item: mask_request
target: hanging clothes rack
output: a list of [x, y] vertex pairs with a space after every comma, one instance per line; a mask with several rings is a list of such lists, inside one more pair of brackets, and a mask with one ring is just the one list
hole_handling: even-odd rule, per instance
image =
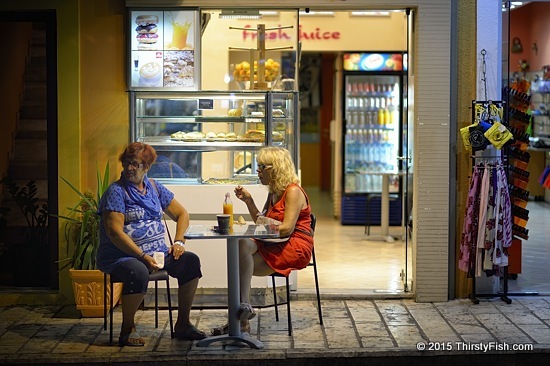
[[[519, 238], [528, 239], [528, 231], [525, 227], [528, 217], [528, 211], [525, 207], [530, 193], [525, 190], [529, 174], [526, 168], [530, 156], [527, 150], [529, 141], [528, 127], [532, 118], [528, 112], [530, 100], [529, 91], [530, 84], [524, 80], [515, 80], [511, 86], [505, 87], [503, 91], [506, 101], [487, 101], [485, 49], [481, 51], [482, 59], [482, 79], [485, 89], [485, 101], [472, 101], [472, 125], [461, 129], [461, 133], [466, 147], [471, 148], [474, 153], [471, 157], [473, 173], [471, 181], [461, 244], [461, 257], [458, 268], [467, 272], [472, 281], [472, 291], [469, 297], [476, 305], [481, 297], [498, 297], [509, 305], [512, 301], [509, 296], [539, 295], [533, 292], [510, 293], [508, 285], [509, 273], [508, 250], [516, 240], [521, 245]], [[477, 293], [476, 279], [489, 267], [502, 278], [502, 288], [492, 293]], [[483, 191], [487, 197], [489, 192], [496, 195], [482, 202], [471, 196]], [[488, 188], [489, 180], [494, 184], [495, 180], [499, 185]], [[492, 265], [487, 260], [496, 258]], [[497, 212], [484, 212], [496, 208]], [[480, 181], [480, 170], [483, 174]], [[476, 234], [475, 242], [472, 237]], [[500, 240], [497, 244], [496, 237]]]
[[[508, 296], [508, 268], [507, 263], [508, 257], [506, 251], [499, 242], [498, 247], [496, 239], [501, 215], [500, 209], [504, 211], [507, 204], [509, 209], [509, 202], [500, 201], [502, 190], [508, 192], [506, 177], [507, 156], [486, 142], [489, 147], [477, 146], [478, 150], [471, 156], [473, 172], [469, 195], [469, 204], [473, 204], [473, 207], [467, 208], [466, 214], [476, 217], [469, 217], [470, 221], [465, 220], [465, 231], [473, 230], [468, 245], [470, 246], [469, 251], [468, 277], [472, 278], [472, 291], [469, 296], [470, 300], [475, 304], [479, 304], [479, 298], [499, 297], [503, 301], [510, 305], [511, 300]], [[502, 113], [505, 103], [501, 101], [472, 101], [472, 120], [474, 124], [502, 122]], [[503, 291], [492, 293], [478, 293], [476, 280], [483, 272], [501, 274], [503, 278]], [[501, 256], [506, 258], [504, 266], [493, 264], [492, 257], [497, 251], [501, 251]], [[499, 201], [496, 217], [494, 216], [495, 207], [491, 207], [491, 202]], [[481, 193], [482, 183], [487, 191]], [[507, 230], [501, 227], [499, 234], [502, 238], [502, 230]], [[506, 221], [506, 225], [511, 228], [511, 222]], [[473, 194], [479, 197], [473, 197], [475, 204], [471, 201]], [[466, 227], [467, 221], [472, 225]], [[463, 263], [461, 269], [466, 269]], [[509, 240], [511, 245], [511, 234]], [[483, 199], [483, 204], [479, 201]], [[492, 244], [487, 247], [488, 243]]]

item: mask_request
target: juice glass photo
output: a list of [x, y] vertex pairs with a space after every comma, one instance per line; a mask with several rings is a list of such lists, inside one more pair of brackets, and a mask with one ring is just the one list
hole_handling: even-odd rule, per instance
[[181, 50], [185, 48], [187, 44], [188, 31], [192, 23], [186, 22], [182, 24], [175, 22], [171, 24], [173, 27], [172, 42], [172, 46]]

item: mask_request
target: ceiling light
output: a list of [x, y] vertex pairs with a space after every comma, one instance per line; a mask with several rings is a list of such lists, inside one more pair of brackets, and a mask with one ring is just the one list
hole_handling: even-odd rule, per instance
[[366, 17], [379, 16], [390, 16], [390, 12], [388, 11], [352, 11], [350, 15], [353, 16], [361, 17], [362, 16]]
[[259, 19], [262, 17], [258, 9], [222, 9], [219, 18], [226, 19]]
[[316, 17], [314, 16], [321, 17], [330, 17], [334, 16], [334, 12], [332, 11], [311, 11], [307, 12], [303, 11], [301, 11], [299, 12], [300, 16], [311, 16]]

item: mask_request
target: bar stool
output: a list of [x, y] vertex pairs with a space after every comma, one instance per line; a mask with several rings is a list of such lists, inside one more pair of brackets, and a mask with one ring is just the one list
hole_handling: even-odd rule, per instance
[[[167, 297], [169, 316], [171, 338], [174, 338], [174, 332], [171, 301], [169, 281], [169, 273], [165, 270], [161, 270], [154, 273], [149, 273], [149, 282], [154, 281], [155, 283], [155, 328], [158, 328], [158, 281], [165, 281], [166, 283]], [[104, 330], [107, 330], [107, 283], [109, 282], [111, 294], [113, 293], [113, 283], [123, 282], [105, 273], [104, 274]], [[110, 296], [109, 320], [109, 343], [113, 343], [113, 296]], [[110, 277], [109, 281], [106, 280]]]
[[[276, 321], [279, 321], [278, 307], [275, 282], [275, 277], [284, 277], [286, 282], [286, 301], [287, 309], [288, 331], [288, 335], [292, 337], [292, 324], [291, 320], [290, 297], [289, 277], [278, 273], [271, 274], [272, 280], [273, 291], [275, 312], [276, 317]], [[312, 247], [312, 256], [311, 261], [308, 265], [308, 267], [313, 267], [316, 291], [317, 301], [317, 306], [320, 325], [323, 325], [322, 313], [320, 295], [318, 280], [317, 268], [316, 264], [315, 251]], [[312, 232], [315, 232], [316, 218], [312, 212], [311, 217], [311, 224]]]

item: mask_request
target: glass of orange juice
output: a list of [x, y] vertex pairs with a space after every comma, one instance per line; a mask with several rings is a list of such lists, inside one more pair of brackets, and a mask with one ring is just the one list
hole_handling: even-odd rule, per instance
[[181, 50], [185, 48], [187, 44], [187, 39], [188, 33], [191, 23], [187, 22], [183, 24], [172, 22], [173, 29], [172, 40], [172, 46]]

